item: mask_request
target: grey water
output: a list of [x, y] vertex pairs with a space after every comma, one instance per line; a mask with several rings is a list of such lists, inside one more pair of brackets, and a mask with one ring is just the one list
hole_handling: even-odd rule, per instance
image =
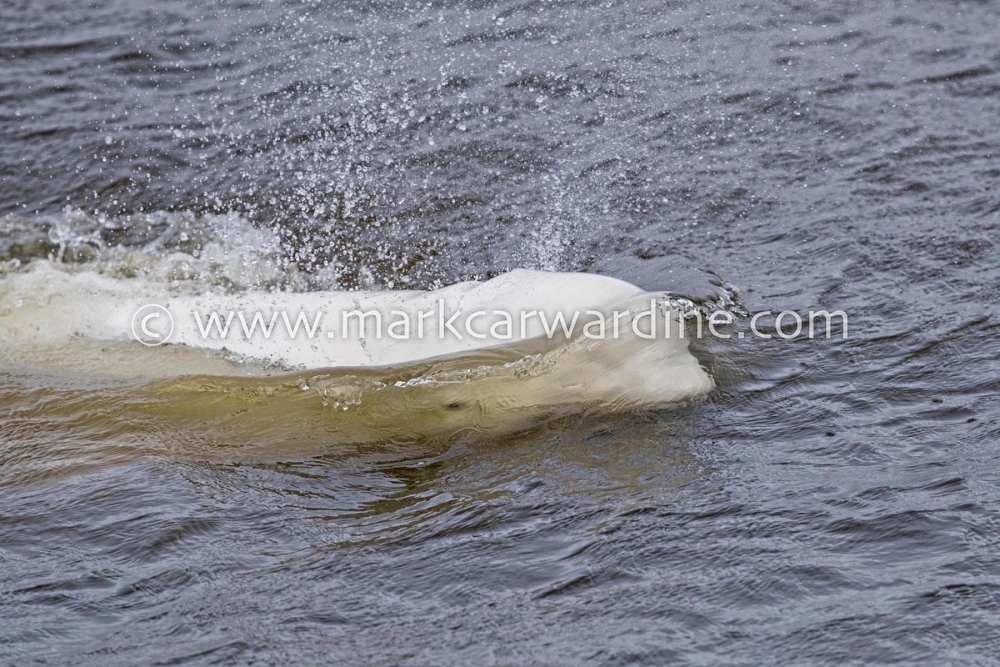
[[[706, 399], [647, 414], [575, 417], [501, 439], [404, 446], [390, 443], [270, 460], [174, 457], [167, 432], [141, 457], [118, 457], [101, 435], [114, 414], [95, 407], [101, 398], [62, 394], [57, 380], [0, 373], [0, 664], [19, 665], [350, 665], [997, 664], [1000, 653], [1000, 123], [1000, 4], [988, 1], [793, 2], [547, 1], [474, 2], [3, 0], [0, 4], [0, 261], [8, 272], [49, 256], [70, 268], [103, 262], [111, 248], [166, 255], [226, 234], [218, 220], [231, 215], [279, 237], [282, 260], [304, 277], [299, 289], [430, 288], [520, 267], [601, 273], [700, 302], [727, 303], [745, 333], [751, 313], [840, 309], [851, 318], [847, 338], [706, 337], [693, 348], [718, 385]], [[79, 465], [83, 453], [100, 450], [106, 465]], [[42, 463], [60, 474], [32, 475]]]

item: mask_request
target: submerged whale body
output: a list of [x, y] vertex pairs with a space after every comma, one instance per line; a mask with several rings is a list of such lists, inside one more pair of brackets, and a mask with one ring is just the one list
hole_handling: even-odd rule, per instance
[[[484, 282], [465, 282], [434, 291], [406, 291], [207, 294], [185, 293], [137, 279], [120, 279], [85, 271], [70, 273], [41, 261], [35, 267], [0, 278], [0, 376], [47, 375], [81, 388], [89, 382], [129, 387], [128, 417], [210, 433], [212, 441], [275, 443], [297, 439], [347, 443], [453, 437], [457, 433], [501, 433], [519, 430], [545, 420], [580, 412], [649, 409], [704, 394], [714, 385], [676, 330], [668, 338], [661, 327], [677, 317], [664, 309], [665, 297], [616, 279], [596, 275], [517, 270]], [[663, 311], [659, 336], [632, 325], [641, 309]], [[612, 315], [619, 312], [620, 324], [612, 336]], [[256, 313], [260, 320], [248, 331]]]

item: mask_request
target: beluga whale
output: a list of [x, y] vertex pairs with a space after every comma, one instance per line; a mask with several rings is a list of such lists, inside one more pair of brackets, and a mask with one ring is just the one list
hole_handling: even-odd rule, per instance
[[123, 278], [87, 270], [68, 270], [44, 259], [0, 279], [0, 373], [9, 378], [48, 377], [75, 391], [116, 386], [124, 397], [119, 407], [133, 423], [157, 423], [157, 428], [209, 433], [219, 440], [274, 443], [301, 437], [332, 443], [395, 442], [511, 433], [548, 420], [579, 413], [651, 410], [704, 395], [713, 388], [713, 380], [691, 352], [677, 313], [670, 308], [668, 293], [647, 291], [619, 279], [599, 275], [516, 269], [488, 280], [462, 282], [434, 290], [210, 292], [177, 287], [135, 277]]

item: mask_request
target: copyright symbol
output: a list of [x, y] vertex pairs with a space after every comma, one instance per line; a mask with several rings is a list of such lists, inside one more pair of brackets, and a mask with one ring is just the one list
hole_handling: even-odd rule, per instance
[[148, 304], [139, 308], [132, 317], [131, 324], [131, 330], [134, 337], [140, 342], [148, 346], [158, 346], [166, 343], [173, 332], [174, 324], [172, 316], [165, 307], [155, 304]]

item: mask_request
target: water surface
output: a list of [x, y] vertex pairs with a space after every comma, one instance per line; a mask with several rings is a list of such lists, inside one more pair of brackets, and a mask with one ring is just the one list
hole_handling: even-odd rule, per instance
[[216, 431], [130, 429], [131, 385], [93, 381], [84, 390], [60, 376], [0, 367], [0, 662], [12, 664], [600, 664], [992, 664], [1000, 650], [1000, 411], [997, 231], [1000, 226], [1000, 9], [992, 2], [850, 2], [827, 8], [802, 3], [396, 2], [74, 2], [14, 0], [0, 6], [0, 257], [6, 274], [51, 256], [63, 269], [227, 289], [428, 288], [521, 267], [594, 272], [728, 307], [746, 332], [749, 312], [843, 308], [851, 316], [848, 339], [704, 339], [694, 349], [718, 385], [706, 399], [647, 414], [574, 416], [503, 438], [325, 448], [307, 430], [286, 432], [289, 456], [249, 456]]

